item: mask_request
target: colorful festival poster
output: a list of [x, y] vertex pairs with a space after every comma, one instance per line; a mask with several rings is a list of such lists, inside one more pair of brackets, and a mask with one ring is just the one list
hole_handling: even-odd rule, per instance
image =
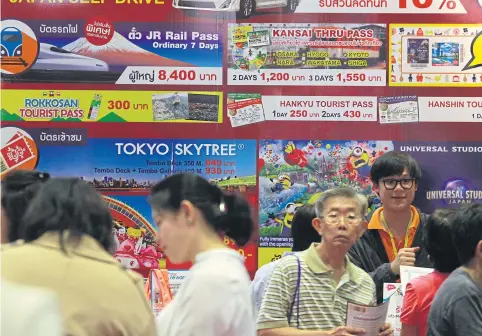
[[135, 270], [147, 278], [151, 269], [166, 268], [166, 260], [161, 248], [155, 241], [156, 229], [152, 226], [151, 209], [145, 196], [120, 195], [112, 196], [103, 195], [105, 200], [109, 206], [113, 219], [113, 228], [115, 247], [114, 256], [124, 268]]
[[298, 208], [305, 204], [313, 204], [322, 193], [328, 189], [336, 187], [349, 186], [366, 195], [371, 199], [371, 212], [378, 206], [379, 202], [372, 190], [372, 186], [369, 177], [369, 172], [374, 160], [384, 153], [395, 149], [392, 141], [365, 141], [343, 140], [338, 141], [326, 140], [260, 140], [259, 159], [262, 167], [259, 176], [259, 237], [258, 266], [280, 255], [292, 246], [291, 229], [292, 220]]
[[386, 86], [386, 24], [336, 24], [314, 23], [254, 23], [252, 24], [228, 24], [228, 85], [278, 85], [287, 86], [298, 85], [321, 86]]
[[1, 115], [1, 121], [57, 121], [80, 122], [151, 122], [222, 123], [222, 92], [204, 92], [192, 91], [186, 92], [164, 91], [117, 91], [95, 90], [13, 90], [8, 89], [2, 90]]
[[[2, 56], [1, 72], [3, 80], [14, 82], [58, 82], [172, 85], [222, 85], [223, 36], [216, 25], [202, 24], [191, 24], [184, 22], [113, 22], [100, 18], [92, 18], [88, 20], [51, 21], [47, 20], [30, 20], [26, 21], [2, 20], [2, 40], [8, 37], [10, 41], [6, 47], [9, 51], [9, 57]], [[21, 55], [14, 54], [14, 50], [21, 50]], [[22, 49], [18, 46], [29, 47]]]
[[422, 177], [419, 184], [414, 204], [426, 213], [430, 213], [439, 208], [457, 208], [464, 204], [475, 203], [482, 203], [482, 142], [408, 142], [400, 143], [396, 142], [395, 149], [413, 156], [418, 162], [422, 170]]
[[389, 64], [389, 86], [431, 86], [476, 87], [482, 86], [482, 24], [391, 24], [389, 28], [390, 33]]

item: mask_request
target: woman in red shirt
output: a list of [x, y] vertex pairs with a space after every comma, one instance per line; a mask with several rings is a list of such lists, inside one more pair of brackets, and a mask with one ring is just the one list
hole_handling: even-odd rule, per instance
[[455, 209], [437, 209], [430, 217], [425, 228], [425, 244], [431, 260], [434, 264], [435, 271], [429, 274], [415, 278], [407, 284], [404, 296], [401, 317], [402, 328], [401, 329], [401, 336], [425, 336], [427, 329], [427, 322], [430, 308], [434, 297], [438, 289], [453, 270], [460, 266], [456, 250], [452, 241], [451, 224], [453, 216], [455, 213]]

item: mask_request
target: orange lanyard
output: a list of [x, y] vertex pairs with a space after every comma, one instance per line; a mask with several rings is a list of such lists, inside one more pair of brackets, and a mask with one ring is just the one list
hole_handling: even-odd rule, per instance
[[[381, 214], [381, 219], [382, 223], [385, 227], [389, 235], [394, 255], [396, 257], [398, 253], [397, 246], [396, 246], [394, 238], [387, 224], [382, 210]], [[408, 248], [409, 234], [409, 230], [413, 220], [413, 213], [412, 211], [410, 220], [408, 224], [404, 242], [404, 248]]]

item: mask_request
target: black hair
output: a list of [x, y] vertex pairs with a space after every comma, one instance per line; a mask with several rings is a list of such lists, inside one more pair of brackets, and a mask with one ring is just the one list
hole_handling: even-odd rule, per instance
[[237, 245], [244, 246], [250, 239], [254, 230], [254, 226], [249, 204], [244, 198], [237, 194], [225, 194], [215, 185], [211, 184], [203, 178], [197, 175], [186, 173], [172, 175], [158, 183], [152, 188], [149, 202], [154, 209], [173, 211], [177, 212], [180, 208], [182, 201], [188, 201], [201, 211], [207, 223], [211, 226], [214, 231], [225, 234], [236, 242]]
[[391, 151], [382, 155], [375, 160], [371, 168], [370, 173], [370, 178], [373, 184], [377, 185], [381, 179], [386, 177], [393, 176], [401, 175], [406, 168], [411, 178], [413, 178], [418, 183], [422, 175], [421, 170], [416, 160], [408, 154], [395, 151]]
[[319, 233], [313, 228], [312, 223], [313, 219], [316, 218], [316, 213], [314, 205], [310, 204], [305, 204], [298, 209], [295, 214], [292, 221], [292, 225], [291, 232], [293, 240], [293, 244], [292, 251], [295, 252], [299, 251], [303, 251], [309, 248], [311, 244], [316, 242], [320, 242], [321, 238]]
[[470, 205], [465, 205], [459, 208], [453, 219], [453, 240], [456, 247], [461, 264], [467, 266], [474, 258], [477, 246], [482, 239], [482, 204], [468, 204]]
[[26, 242], [35, 240], [46, 232], [55, 231], [60, 232], [60, 245], [65, 252], [64, 232], [68, 231], [70, 235], [68, 239], [72, 239], [78, 242], [83, 235], [88, 235], [94, 238], [106, 251], [110, 252], [114, 245], [112, 230], [113, 222], [108, 206], [100, 194], [85, 182], [77, 178], [53, 178], [46, 182], [41, 191], [31, 203], [23, 219], [24, 225], [24, 238]]
[[28, 170], [15, 170], [6, 174], [1, 183], [1, 204], [7, 220], [7, 238], [9, 242], [12, 242], [23, 238], [21, 235], [22, 230], [21, 226], [22, 222], [21, 220], [33, 198], [34, 198], [44, 183], [51, 176], [47, 173]]
[[429, 218], [425, 227], [424, 238], [424, 242], [431, 260], [434, 264], [434, 268], [439, 271], [445, 273], [450, 273], [461, 265], [457, 255], [457, 251], [452, 239], [453, 229], [452, 230], [453, 218], [456, 212], [455, 209], [436, 209]]

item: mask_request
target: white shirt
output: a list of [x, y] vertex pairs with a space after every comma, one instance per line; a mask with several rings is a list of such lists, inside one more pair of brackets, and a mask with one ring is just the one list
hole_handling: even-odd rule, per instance
[[201, 253], [196, 256], [195, 262], [172, 302], [161, 312], [158, 318], [158, 336], [255, 336], [256, 332], [254, 307], [250, 290], [250, 278], [244, 266], [244, 260], [236, 251], [229, 249], [218, 249]]
[[62, 321], [59, 304], [54, 294], [49, 292], [32, 287], [20, 285], [1, 279], [1, 336], [62, 336]]

